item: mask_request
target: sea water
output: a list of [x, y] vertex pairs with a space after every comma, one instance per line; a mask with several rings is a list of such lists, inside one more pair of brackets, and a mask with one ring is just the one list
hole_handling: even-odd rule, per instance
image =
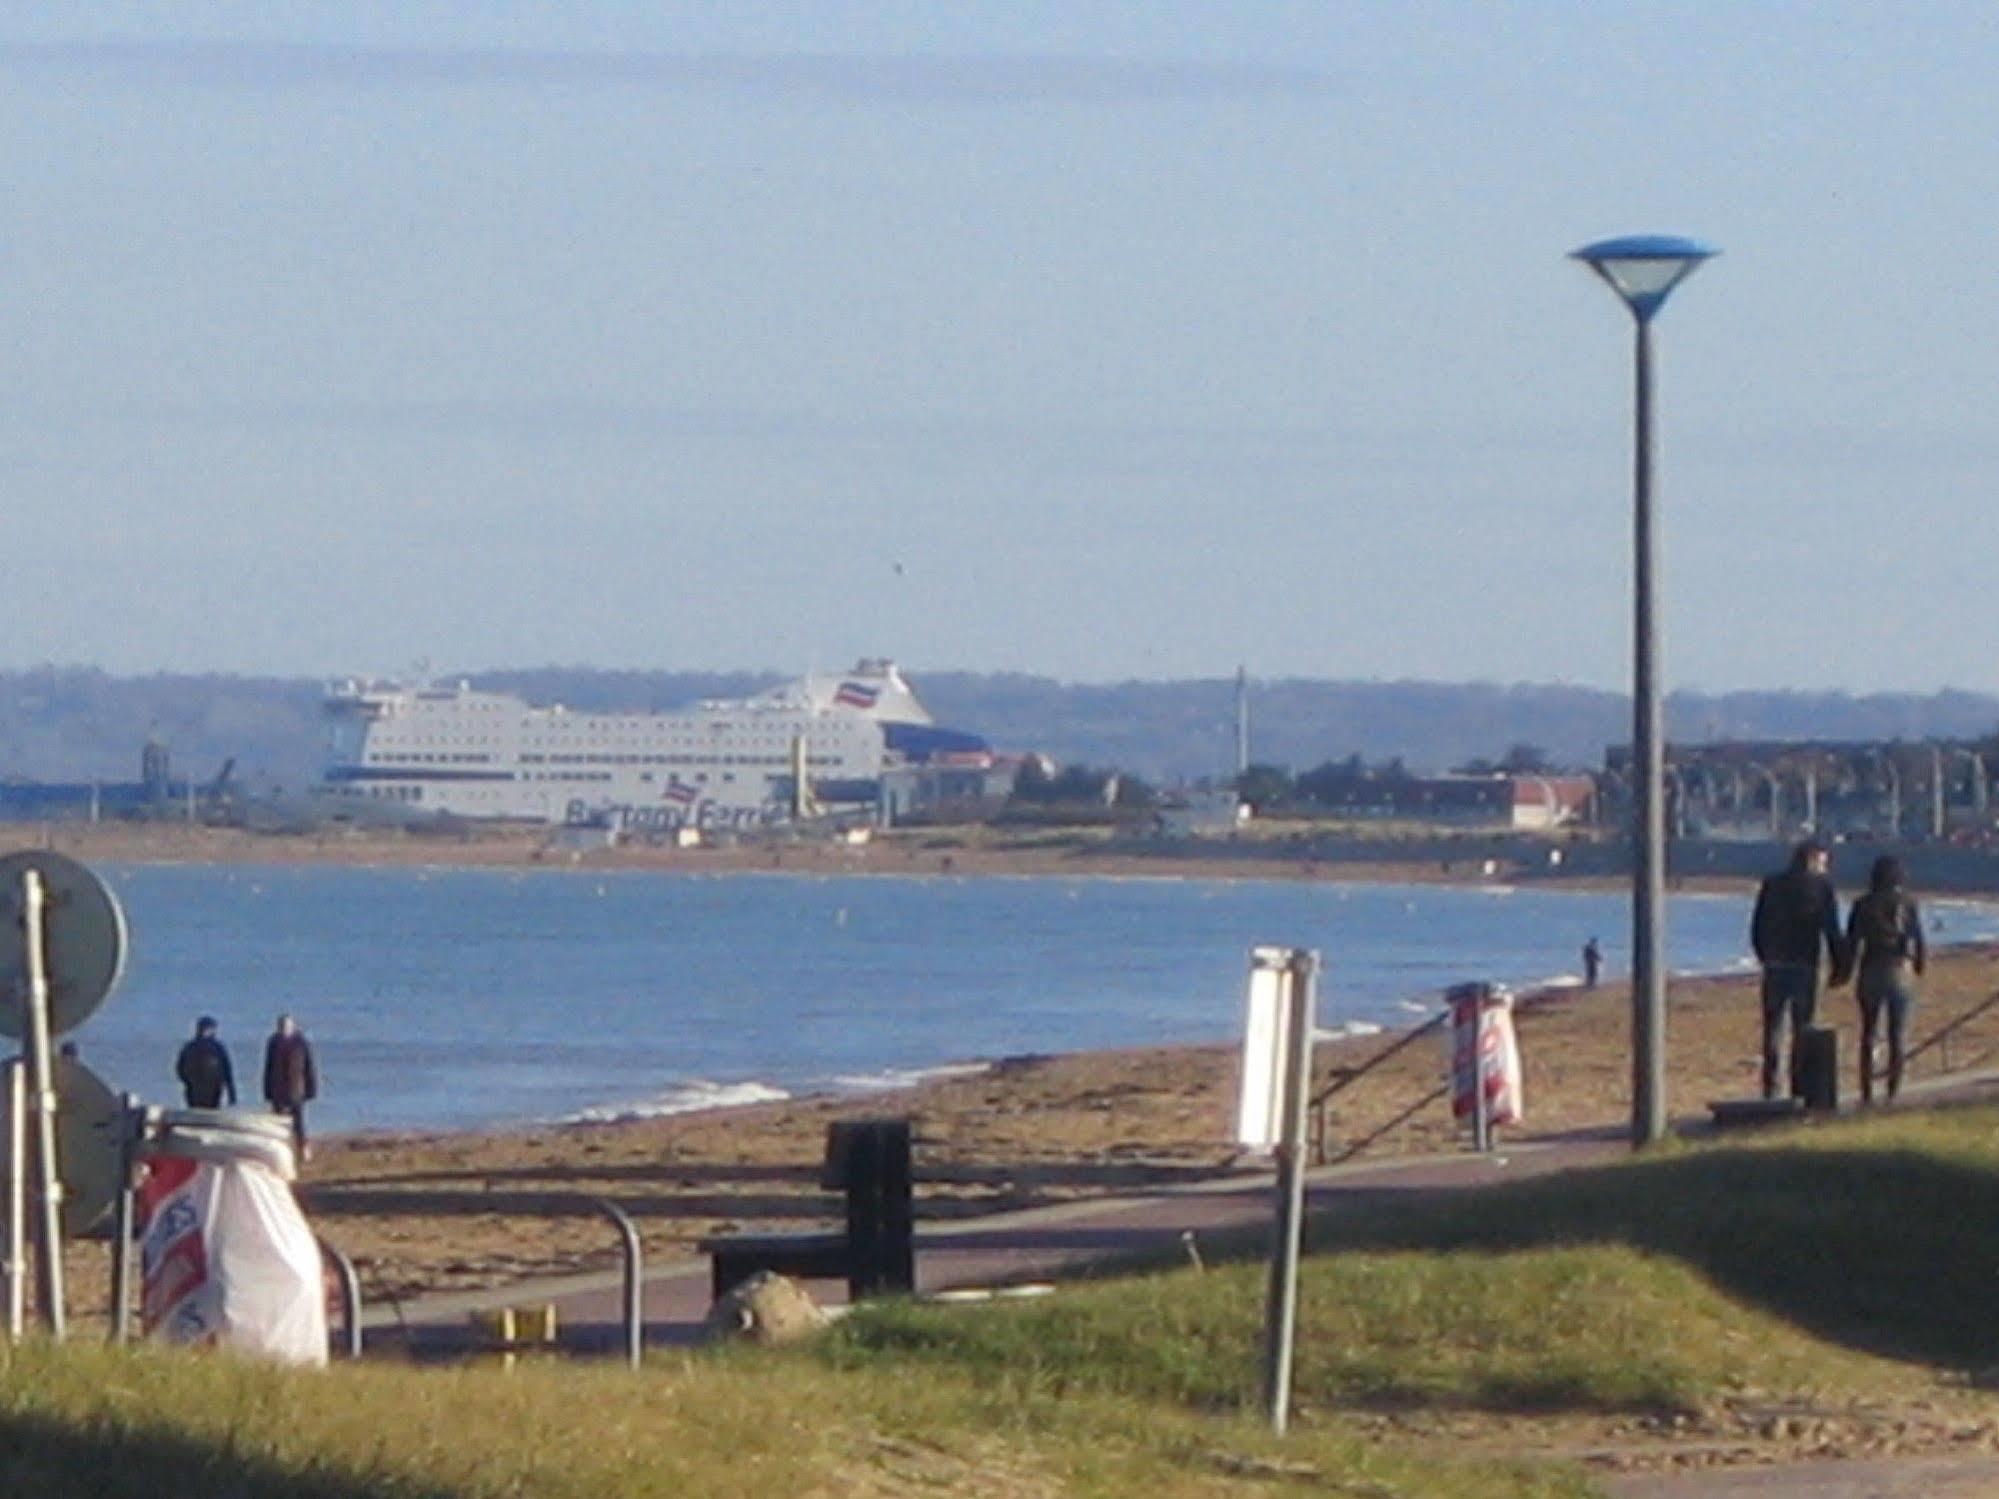
[[[1624, 893], [1199, 879], [974, 878], [231, 865], [103, 867], [127, 914], [131, 951], [123, 985], [75, 1035], [85, 1062], [115, 1088], [174, 1103], [173, 1056], [201, 1013], [217, 1017], [246, 1103], [258, 1098], [262, 1044], [278, 1012], [295, 1014], [315, 1045], [324, 1085], [311, 1117], [317, 1129], [439, 1127], [645, 1114], [814, 1092], [889, 1088], [935, 1070], [1028, 1053], [1233, 1039], [1239, 1032], [1249, 948], [1262, 944], [1312, 947], [1322, 953], [1321, 1024], [1330, 1029], [1399, 1026], [1433, 1013], [1445, 985], [1476, 978], [1526, 986], [1573, 976], [1584, 940], [1599, 937], [1613, 974], [1623, 966], [1630, 907]], [[1676, 972], [1745, 967], [1746, 899], [1686, 894], [1670, 900], [1668, 958]], [[1968, 905], [1935, 909], [1947, 941], [1999, 933], [1999, 913]]]

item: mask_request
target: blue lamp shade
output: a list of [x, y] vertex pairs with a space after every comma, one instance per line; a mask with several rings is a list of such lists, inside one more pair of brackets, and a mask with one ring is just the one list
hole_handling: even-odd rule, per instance
[[1661, 307], [1674, 288], [1718, 250], [1695, 240], [1675, 236], [1643, 235], [1602, 240], [1571, 252], [1571, 257], [1587, 264], [1608, 282], [1641, 321], [1647, 320]]

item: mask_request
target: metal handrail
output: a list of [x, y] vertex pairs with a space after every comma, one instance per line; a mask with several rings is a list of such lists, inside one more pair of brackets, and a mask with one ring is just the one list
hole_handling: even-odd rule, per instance
[[[1424, 1108], [1448, 1095], [1452, 1084], [1447, 1080], [1419, 1098], [1402, 1111], [1367, 1135], [1351, 1143], [1339, 1158], [1342, 1162], [1351, 1159], [1413, 1117]], [[1321, 1150], [1318, 1164], [1328, 1164]]]
[[632, 1219], [623, 1209], [609, 1199], [600, 1197], [578, 1197], [616, 1225], [620, 1235], [623, 1255], [622, 1307], [626, 1362], [632, 1370], [640, 1369], [643, 1359], [644, 1337], [642, 1297], [643, 1287], [643, 1245]]
[[[1360, 1066], [1338, 1072], [1327, 1086], [1311, 1098], [1314, 1164], [1327, 1164], [1328, 1105], [1332, 1098], [1420, 1039], [1441, 1028], [1449, 1020], [1450, 1012], [1446, 1010], [1404, 1033]], [[1393, 1123], [1400, 1123], [1444, 1090], [1439, 1089], [1397, 1118]], [[1378, 1138], [1383, 1131], [1378, 1131], [1363, 1144]], [[1357, 1146], [1347, 1152], [1348, 1157], [1361, 1146]]]
[[1905, 1053], [1905, 1066], [1930, 1049], [1938, 1048], [1944, 1071], [1950, 1071], [1949, 1041], [1952, 1036], [1975, 1019], [1999, 1005], [1999, 991], [1995, 991], [1977, 1005], [1947, 1022], [1928, 1037]]
[[315, 1235], [315, 1240], [323, 1258], [333, 1264], [340, 1285], [344, 1356], [351, 1360], [361, 1358], [363, 1350], [362, 1298], [358, 1273], [350, 1258], [322, 1236]]

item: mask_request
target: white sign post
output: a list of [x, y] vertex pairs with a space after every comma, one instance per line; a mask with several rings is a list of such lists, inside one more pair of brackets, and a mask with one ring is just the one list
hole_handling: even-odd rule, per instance
[[1276, 1166], [1275, 1229], [1267, 1303], [1263, 1391], [1273, 1430], [1282, 1435], [1287, 1428], [1293, 1364], [1304, 1202], [1304, 1155], [1319, 958], [1312, 950], [1260, 947], [1251, 953], [1237, 1141], [1246, 1148], [1273, 1152]]

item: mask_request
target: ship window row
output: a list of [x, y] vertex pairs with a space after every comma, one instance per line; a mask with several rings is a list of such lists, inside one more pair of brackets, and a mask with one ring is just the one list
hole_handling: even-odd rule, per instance
[[[714, 736], [683, 731], [669, 733], [649, 732], [626, 734], [603, 734], [587, 736], [636, 749], [655, 748], [677, 744], [715, 743]], [[730, 747], [742, 749], [788, 750], [798, 735], [765, 735], [730, 735]], [[585, 735], [527, 738], [523, 748], [539, 751], [554, 750]], [[822, 741], [830, 736], [816, 732], [811, 738]]]
[[439, 754], [378, 752], [373, 758], [374, 763], [466, 764], [470, 763], [483, 764], [491, 763], [494, 757], [489, 754]]
[[[716, 766], [729, 765], [785, 767], [791, 763], [788, 756], [722, 755], [634, 755], [615, 754], [581, 755], [524, 753], [519, 758], [523, 764], [547, 764]], [[808, 755], [807, 765], [823, 768], [838, 765], [838, 757], [830, 755]]]

